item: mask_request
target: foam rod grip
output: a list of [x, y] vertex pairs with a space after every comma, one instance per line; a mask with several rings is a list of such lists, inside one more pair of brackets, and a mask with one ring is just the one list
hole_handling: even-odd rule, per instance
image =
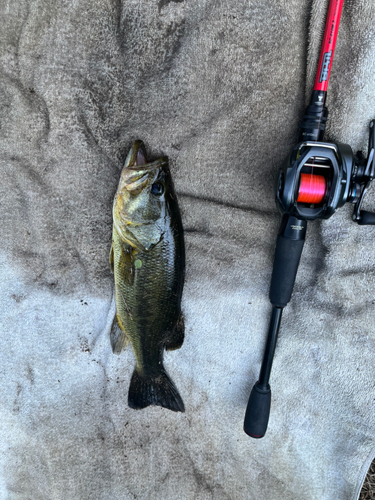
[[359, 225], [375, 225], [375, 213], [370, 212], [366, 211], [362, 211], [360, 212], [361, 218], [358, 222]]
[[284, 216], [283, 219], [280, 232], [277, 238], [270, 292], [270, 300], [273, 305], [281, 308], [285, 307], [290, 300], [294, 285], [300, 259], [304, 245], [307, 222], [295, 218], [291, 216]]
[[254, 386], [251, 392], [245, 416], [244, 425], [244, 429], [245, 433], [254, 438], [262, 438], [265, 434], [267, 429], [270, 411], [271, 401], [271, 390], [269, 386], [265, 387], [261, 387], [258, 382]]

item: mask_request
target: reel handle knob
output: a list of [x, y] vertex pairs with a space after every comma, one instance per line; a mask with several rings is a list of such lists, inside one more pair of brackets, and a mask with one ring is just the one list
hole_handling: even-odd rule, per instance
[[361, 218], [356, 222], [360, 225], [375, 225], [375, 213], [370, 212], [366, 211], [360, 211], [360, 214]]

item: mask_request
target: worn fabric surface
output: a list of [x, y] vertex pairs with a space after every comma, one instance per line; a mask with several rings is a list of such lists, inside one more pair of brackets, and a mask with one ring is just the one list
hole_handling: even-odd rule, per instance
[[[312, 86], [327, 5], [323, 0], [172, 1], [106, 0], [0, 0], [0, 184], [1, 269], [0, 498], [6, 500], [250, 499], [255, 500], [355, 500], [374, 452], [375, 228], [357, 226], [351, 222], [352, 206], [344, 206], [328, 221], [310, 223], [292, 301], [285, 309], [272, 374], [273, 399], [268, 432], [263, 440], [252, 440], [241, 430], [249, 393], [258, 376], [271, 308], [268, 294], [276, 236], [280, 219], [273, 199], [278, 167], [297, 140], [299, 123]], [[185, 227], [187, 265], [183, 304], [187, 336], [181, 350], [165, 354], [165, 365], [185, 401], [186, 413], [178, 414], [154, 406], [138, 412], [127, 407], [127, 391], [135, 360], [130, 347], [119, 356], [112, 354], [108, 335], [114, 314], [113, 281], [108, 264], [111, 235], [111, 206], [124, 159], [134, 139], [143, 139], [152, 158], [168, 155]], [[345, 1], [328, 94], [329, 119], [326, 138], [347, 143], [366, 154], [369, 120], [375, 117], [375, 3], [362, 0]], [[371, 191], [366, 207], [373, 210], [375, 197]]]

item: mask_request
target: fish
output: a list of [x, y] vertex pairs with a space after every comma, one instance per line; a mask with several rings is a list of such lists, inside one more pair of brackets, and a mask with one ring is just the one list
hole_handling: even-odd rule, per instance
[[163, 350], [180, 349], [184, 340], [184, 322], [181, 305], [185, 273], [185, 247], [181, 217], [166, 156], [148, 163], [143, 141], [138, 140], [133, 144], [123, 167], [113, 204], [113, 222], [112, 243], [109, 260], [111, 269], [114, 275], [116, 310], [115, 321], [111, 333], [112, 352], [119, 353], [130, 343], [137, 362], [129, 385], [128, 406], [134, 409], [141, 409], [151, 405], [156, 405], [175, 411], [185, 412], [183, 400], [163, 365]]

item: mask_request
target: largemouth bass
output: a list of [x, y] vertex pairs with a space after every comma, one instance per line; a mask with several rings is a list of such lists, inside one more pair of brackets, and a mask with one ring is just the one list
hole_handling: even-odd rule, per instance
[[182, 223], [166, 157], [147, 164], [144, 144], [140, 141], [136, 141], [130, 151], [125, 163], [113, 204], [113, 230], [110, 263], [115, 279], [116, 316], [121, 335], [111, 335], [112, 348], [116, 352], [121, 351], [129, 339], [136, 358], [136, 365], [129, 388], [128, 403], [131, 408], [140, 409], [150, 405], [158, 405], [176, 411], [184, 411], [184, 404], [176, 388], [163, 367], [163, 351], [181, 348], [184, 338], [184, 325], [181, 310], [181, 300], [184, 280], [185, 264], [185, 255]]

